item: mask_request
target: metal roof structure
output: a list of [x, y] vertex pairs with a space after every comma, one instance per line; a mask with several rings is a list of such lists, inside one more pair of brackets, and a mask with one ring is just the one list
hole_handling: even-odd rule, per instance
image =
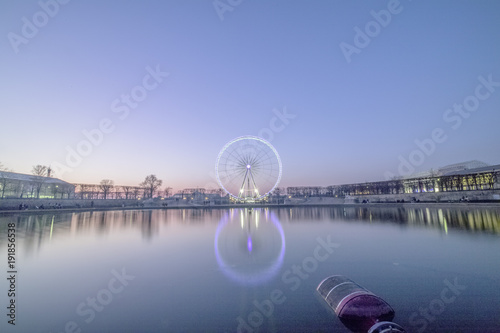
[[471, 161], [466, 161], [458, 163], [447, 165], [439, 168], [437, 172], [441, 175], [444, 175], [452, 172], [457, 171], [467, 170], [481, 168], [490, 166], [488, 164], [481, 161], [475, 160], [469, 160]]
[[48, 177], [32, 175], [5, 171], [0, 171], [0, 178], [4, 178], [10, 180], [16, 180], [26, 182], [41, 182], [49, 184], [64, 185], [68, 185], [75, 186], [72, 184], [64, 181], [57, 178]]
[[447, 176], [460, 175], [471, 174], [489, 172], [499, 171], [500, 169], [500, 164], [496, 164], [498, 165], [487, 166], [469, 169], [464, 169], [441, 174], [441, 176]]

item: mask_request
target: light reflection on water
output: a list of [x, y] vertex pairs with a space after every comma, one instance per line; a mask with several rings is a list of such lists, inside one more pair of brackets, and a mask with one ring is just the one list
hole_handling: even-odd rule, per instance
[[282, 265], [286, 247], [285, 236], [281, 225], [273, 212], [259, 209], [252, 210], [244, 209], [237, 209], [225, 213], [219, 223], [216, 231], [214, 245], [217, 262], [222, 272], [230, 279], [243, 285], [261, 285], [277, 275]]
[[[190, 223], [202, 223], [219, 219], [225, 214], [225, 210], [211, 209], [181, 209], [172, 214], [167, 210], [144, 210], [102, 211], [71, 213], [53, 213], [0, 217], [0, 231], [5, 231], [7, 221], [13, 221], [18, 223], [18, 232], [20, 236], [32, 239], [32, 243], [37, 243], [35, 237], [41, 242], [54, 236], [68, 233], [72, 235], [76, 232], [85, 232], [108, 233], [119, 229], [140, 228], [143, 237], [146, 241], [159, 233], [159, 224], [168, 225], [173, 219], [177, 223], [181, 222]], [[281, 222], [299, 222], [310, 219], [319, 220], [349, 220], [376, 222], [391, 222], [399, 224], [435, 228], [446, 231], [450, 228], [479, 232], [500, 233], [500, 208], [469, 208], [465, 209], [447, 208], [379, 207], [362, 207], [350, 206], [348, 207], [332, 207], [326, 208], [308, 207], [279, 209], [275, 212]], [[240, 209], [230, 209], [230, 218], [234, 220], [234, 212]], [[64, 225], [59, 224], [64, 221]]]
[[[281, 290], [286, 301], [274, 307], [272, 314], [257, 327], [262, 331], [290, 332], [347, 331], [313, 296], [317, 284], [328, 275], [339, 274], [347, 276], [386, 299], [396, 310], [396, 322], [414, 332], [423, 327], [423, 318], [411, 321], [410, 317], [438, 297], [444, 281], [457, 279], [468, 288], [441, 315], [426, 323], [428, 331], [498, 332], [500, 307], [500, 209], [475, 207], [458, 208], [409, 206], [400, 207], [374, 206], [312, 207], [244, 210], [240, 209], [198, 209], [102, 211], [70, 213], [13, 214], [0, 217], [0, 257], [6, 258], [6, 224], [16, 222], [19, 272], [19, 331], [62, 332], [67, 321], [74, 321], [83, 332], [111, 331], [132, 332], [235, 332], [238, 323], [236, 318], [247, 318], [256, 309], [255, 304], [268, 299], [272, 290]], [[79, 305], [105, 289], [114, 273], [122, 269], [135, 278], [89, 323], [75, 311]], [[312, 257], [319, 238], [329, 237], [339, 245], [326, 261], [317, 263], [310, 272], [294, 276], [292, 272]], [[0, 329], [3, 333], [6, 322], [1, 321]], [[2, 280], [0, 293], [7, 289]]]
[[446, 231], [448, 228], [461, 229], [477, 232], [483, 232], [500, 233], [500, 208], [438, 208], [404, 207], [350, 206], [345, 207], [336, 207], [324, 209], [319, 209], [316, 207], [289, 208], [288, 210], [280, 210], [278, 214], [279, 218], [294, 221], [302, 221], [306, 219], [318, 219], [370, 221], [389, 222], [406, 225], [422, 226], [441, 229]]

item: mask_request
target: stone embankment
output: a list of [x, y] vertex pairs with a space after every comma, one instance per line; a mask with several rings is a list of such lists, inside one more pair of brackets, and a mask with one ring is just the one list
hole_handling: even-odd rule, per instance
[[78, 199], [0, 199], [0, 210], [19, 210], [22, 205], [24, 210], [62, 209], [72, 208], [102, 208], [125, 207], [129, 207], [133, 206], [138, 207], [141, 205], [140, 201], [133, 199], [116, 199], [108, 200], [100, 199], [96, 200]]
[[[366, 195], [348, 196], [344, 198], [326, 197], [310, 197], [286, 199], [279, 204], [256, 204], [253, 206], [311, 206], [334, 205], [351, 205], [367, 203], [374, 204], [417, 203], [435, 203], [439, 204], [450, 203], [485, 203], [500, 204], [500, 190], [488, 190], [484, 191], [466, 191], [431, 193], [416, 193], [381, 195]], [[49, 209], [84, 210], [94, 209], [98, 210], [119, 209], [162, 208], [216, 208], [239, 207], [244, 205], [223, 204], [186, 202], [173, 199], [160, 200], [112, 199], [40, 199], [0, 199], [0, 211], [41, 211]]]

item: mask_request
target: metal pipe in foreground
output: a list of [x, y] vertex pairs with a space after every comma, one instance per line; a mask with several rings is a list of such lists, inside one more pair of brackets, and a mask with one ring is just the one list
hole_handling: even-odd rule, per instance
[[343, 324], [349, 329], [354, 332], [373, 333], [393, 333], [406, 332], [403, 328], [392, 322], [395, 315], [394, 311], [390, 305], [382, 299], [344, 276], [334, 275], [325, 279], [318, 285], [317, 290], [320, 295], [335, 313]]

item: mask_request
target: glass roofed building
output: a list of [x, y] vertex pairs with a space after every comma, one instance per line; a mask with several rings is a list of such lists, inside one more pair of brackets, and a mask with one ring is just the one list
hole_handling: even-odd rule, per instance
[[0, 199], [7, 198], [70, 198], [74, 197], [75, 186], [71, 184], [56, 178], [24, 174], [4, 171], [0, 171]]
[[449, 165], [439, 168], [438, 173], [440, 175], [448, 175], [452, 174], [456, 172], [462, 172], [467, 170], [478, 171], [473, 169], [480, 169], [491, 167], [488, 164], [480, 161], [475, 160], [471, 160], [473, 161], [470, 161], [459, 163]]

